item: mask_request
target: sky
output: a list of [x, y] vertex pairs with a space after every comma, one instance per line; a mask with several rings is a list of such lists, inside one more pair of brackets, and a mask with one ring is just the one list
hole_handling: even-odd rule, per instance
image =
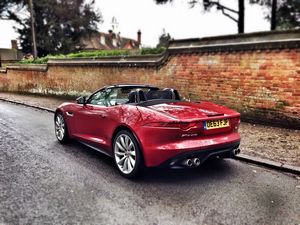
[[[202, 6], [198, 3], [194, 8], [190, 8], [186, 0], [175, 0], [171, 3], [163, 5], [156, 5], [154, 0], [96, 0], [95, 7], [101, 12], [104, 22], [99, 25], [99, 31], [106, 32], [112, 28], [112, 18], [115, 17], [118, 23], [116, 31], [121, 33], [121, 36], [136, 39], [139, 28], [142, 33], [142, 43], [144, 47], [154, 47], [158, 43], [158, 39], [164, 30], [171, 35], [172, 38], [177, 39], [203, 37], [237, 33], [237, 24], [217, 10], [213, 9], [209, 12], [204, 12]], [[249, 5], [247, 0], [245, 0], [245, 32], [251, 32], [269, 30], [269, 22], [264, 19], [266, 10], [257, 5]], [[14, 23], [10, 21], [0, 21], [0, 30], [2, 31], [0, 35], [0, 48], [10, 48], [12, 39], [17, 39], [18, 35], [13, 28]], [[231, 8], [237, 9], [237, 0], [220, 0], [220, 2]]]

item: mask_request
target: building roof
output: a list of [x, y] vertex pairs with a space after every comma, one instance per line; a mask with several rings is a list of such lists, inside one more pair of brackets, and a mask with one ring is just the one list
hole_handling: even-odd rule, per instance
[[12, 49], [0, 48], [0, 59], [3, 61], [8, 61], [19, 60], [23, 57], [22, 56], [21, 52], [15, 49]]
[[120, 36], [120, 34], [116, 34], [111, 31], [108, 33], [101, 32], [93, 34], [86, 38], [82, 39], [82, 44], [85, 46], [84, 49], [89, 50], [99, 50], [124, 49], [137, 49], [140, 47], [140, 43], [136, 40]]

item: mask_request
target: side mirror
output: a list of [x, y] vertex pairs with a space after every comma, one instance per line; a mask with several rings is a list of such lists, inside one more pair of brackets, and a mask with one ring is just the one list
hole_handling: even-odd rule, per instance
[[85, 96], [81, 96], [76, 99], [77, 104], [81, 104], [85, 105], [86, 103], [86, 97]]

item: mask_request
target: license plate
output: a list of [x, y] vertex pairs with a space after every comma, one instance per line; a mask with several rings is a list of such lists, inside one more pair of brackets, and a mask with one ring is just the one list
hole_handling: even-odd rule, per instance
[[227, 119], [218, 119], [220, 120], [216, 120], [206, 121], [204, 123], [204, 129], [208, 130], [213, 129], [228, 127], [229, 125], [229, 120]]

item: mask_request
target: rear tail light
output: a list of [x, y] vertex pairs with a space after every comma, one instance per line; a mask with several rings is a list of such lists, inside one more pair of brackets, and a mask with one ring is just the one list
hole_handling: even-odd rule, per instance
[[175, 128], [180, 128], [182, 130], [188, 130], [195, 127], [201, 127], [201, 122], [151, 122], [153, 123], [149, 123], [145, 124], [145, 126], [154, 127], [158, 127]]
[[239, 128], [240, 122], [240, 117], [234, 117], [236, 118], [232, 118], [231, 121], [232, 126], [233, 130], [233, 131], [237, 132]]

